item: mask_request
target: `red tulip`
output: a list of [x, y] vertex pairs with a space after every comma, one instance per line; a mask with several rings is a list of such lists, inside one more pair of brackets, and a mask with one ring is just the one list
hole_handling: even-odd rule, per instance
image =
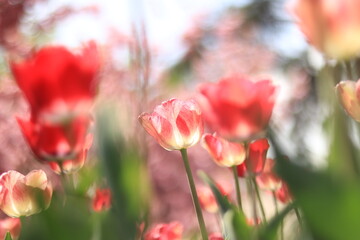
[[209, 235], [209, 240], [224, 240], [224, 239], [221, 233], [213, 233]]
[[337, 94], [339, 99], [342, 106], [349, 116], [350, 116], [355, 120], [359, 122], [360, 122], [360, 80], [356, 81], [358, 82], [350, 81], [342, 81], [336, 85]]
[[161, 146], [167, 150], [181, 150], [193, 146], [199, 141], [203, 131], [203, 125], [200, 110], [197, 103], [193, 100], [188, 100], [184, 101], [176, 99], [171, 99], [157, 106], [152, 114], [144, 113], [139, 116], [139, 121], [148, 133], [155, 138], [155, 139]]
[[178, 222], [172, 222], [168, 224], [159, 224], [150, 230], [148, 232], [145, 236], [145, 240], [181, 240], [182, 238], [183, 226]]
[[17, 240], [19, 238], [21, 230], [21, 222], [19, 218], [12, 218], [8, 217], [10, 218], [1, 219], [0, 222], [0, 239], [5, 239], [7, 233], [9, 232], [13, 240]]
[[285, 204], [291, 201], [292, 200], [292, 196], [290, 192], [289, 191], [287, 184], [284, 181], [281, 186], [282, 187], [277, 190], [276, 189], [275, 195], [278, 200]]
[[202, 145], [210, 154], [214, 160], [219, 166], [228, 167], [236, 166], [240, 164], [245, 161], [246, 155], [246, 150], [243, 144], [239, 143], [233, 143], [226, 140], [220, 137], [215, 134], [211, 135], [212, 134], [204, 134], [202, 138]]
[[95, 212], [99, 212], [108, 210], [111, 206], [111, 193], [110, 189], [96, 189], [96, 192], [92, 202], [92, 207]]
[[237, 168], [239, 177], [243, 177], [247, 175], [245, 174], [253, 174], [258, 175], [263, 171], [266, 158], [267, 152], [270, 146], [267, 139], [265, 138], [261, 138], [263, 139], [258, 139], [250, 143], [248, 147], [248, 156], [245, 161], [245, 162], [240, 165]]
[[203, 84], [200, 88], [200, 92], [205, 98], [201, 101], [204, 118], [211, 128], [222, 136], [232, 139], [246, 139], [263, 131], [267, 126], [271, 116], [274, 104], [274, 98], [275, 88], [270, 80], [263, 80], [254, 82], [243, 77], [233, 76], [232, 77], [224, 78], [217, 83], [211, 83]]
[[53, 125], [45, 123], [41, 123], [32, 121], [25, 121], [18, 118], [18, 122], [25, 137], [29, 145], [33, 152], [40, 161], [48, 162], [54, 171], [59, 173], [62, 171], [65, 173], [69, 173], [81, 168], [85, 160], [87, 152], [91, 145], [92, 141], [92, 135], [87, 133], [90, 120], [86, 117], [78, 116], [66, 125]]
[[96, 93], [96, 83], [95, 76], [99, 67], [99, 58], [95, 42], [91, 42], [83, 48], [81, 53], [73, 53], [61, 46], [49, 46], [41, 49], [28, 59], [22, 62], [12, 63], [11, 66], [14, 77], [29, 103], [31, 108], [32, 117], [36, 120], [55, 122], [62, 122], [72, 117], [83, 113], [87, 114], [89, 108]]
[[357, 56], [360, 51], [360, 43], [358, 40], [360, 37], [360, 1], [358, 0], [305, 0], [296, 0], [291, 7], [291, 10], [298, 19], [298, 23], [302, 31], [305, 35], [308, 41], [319, 50], [331, 57], [342, 59]]
[[256, 180], [258, 185], [261, 189], [273, 191], [278, 189], [281, 187], [282, 183], [281, 179], [273, 172], [273, 168], [275, 164], [275, 161], [272, 159], [268, 158], [267, 160], [266, 158], [264, 169], [259, 176], [256, 177]]
[[6, 214], [11, 217], [29, 216], [40, 212], [45, 209], [50, 205], [52, 194], [52, 188], [50, 182], [48, 182], [46, 174], [41, 170], [33, 170], [25, 176], [15, 171], [10, 171], [3, 173], [0, 177], [0, 209]]

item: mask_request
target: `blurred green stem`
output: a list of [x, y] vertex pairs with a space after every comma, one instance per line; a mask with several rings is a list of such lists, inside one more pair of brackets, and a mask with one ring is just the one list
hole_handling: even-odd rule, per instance
[[[276, 214], [277, 216], [279, 213], [278, 202], [275, 191], [272, 191], [272, 194], [274, 202]], [[281, 220], [280, 227], [281, 240], [285, 239], [284, 238], [283, 220]]]
[[294, 210], [298, 221], [301, 228], [303, 227], [303, 223], [302, 220], [298, 207], [294, 207]]
[[251, 176], [251, 180], [253, 184], [253, 185], [256, 195], [257, 198], [260, 206], [260, 208], [262, 215], [263, 220], [266, 224], [266, 221], [267, 223], [266, 216], [263, 204], [261, 198], [259, 191], [258, 186], [256, 182], [256, 178], [255, 176]]
[[256, 226], [257, 225], [257, 221], [258, 217], [257, 212], [256, 199], [255, 192], [252, 186], [251, 179], [249, 178], [245, 179], [247, 180], [247, 189], [248, 195], [252, 196], [251, 197], [252, 203], [253, 219]]
[[345, 70], [348, 80], [355, 80], [354, 75], [352, 69], [352, 65], [350, 60], [345, 61], [343, 62]]
[[205, 224], [202, 213], [198, 198], [197, 193], [190, 166], [186, 149], [182, 149], [180, 150], [184, 164], [184, 165], [188, 179], [188, 181], [190, 188], [196, 213], [197, 215], [199, 225], [202, 237], [203, 240], [208, 240], [208, 237]]
[[237, 167], [235, 166], [232, 167], [235, 184], [236, 192], [237, 201], [240, 209], [242, 210], [242, 205], [241, 194], [239, 182], [237, 171]]

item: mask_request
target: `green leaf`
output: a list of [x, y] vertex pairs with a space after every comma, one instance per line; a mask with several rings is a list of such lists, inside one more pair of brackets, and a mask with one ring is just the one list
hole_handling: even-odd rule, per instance
[[147, 209], [148, 193], [149, 189], [147, 175], [140, 155], [138, 149], [134, 143], [125, 140], [121, 134], [118, 125], [120, 121], [112, 107], [107, 106], [103, 106], [97, 114], [97, 127], [96, 132], [99, 158], [103, 167], [105, 175], [112, 190], [113, 196], [113, 207], [119, 221], [119, 225], [116, 229], [123, 239], [135, 239], [137, 231], [137, 224], [141, 222], [141, 216], [147, 213]]
[[7, 232], [5, 238], [5, 240], [12, 240], [12, 238], [10, 232]]
[[265, 240], [276, 240], [277, 238], [277, 229], [280, 227], [281, 223], [286, 215], [294, 208], [294, 204], [290, 204], [283, 209], [280, 213], [276, 215], [269, 221], [267, 225], [263, 225], [259, 231], [258, 239]]
[[336, 177], [325, 171], [319, 172], [314, 171], [295, 165], [284, 158], [278, 157], [276, 166], [279, 175], [287, 182], [292, 193], [303, 212], [306, 222], [316, 239], [339, 240], [355, 240], [360, 239], [360, 230], [359, 226], [360, 218], [360, 189], [357, 182], [352, 180]]
[[228, 201], [227, 197], [222, 195], [215, 183], [205, 172], [199, 171], [198, 175], [203, 181], [209, 185], [215, 197], [220, 208], [220, 210], [224, 224], [225, 232], [227, 239], [234, 240], [247, 240], [251, 239], [252, 233], [252, 229], [248, 225], [246, 221], [246, 217], [242, 211]]

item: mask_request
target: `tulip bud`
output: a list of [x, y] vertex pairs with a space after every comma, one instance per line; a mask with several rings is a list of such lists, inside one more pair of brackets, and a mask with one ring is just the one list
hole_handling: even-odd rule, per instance
[[347, 113], [351, 117], [355, 120], [359, 122], [360, 122], [360, 108], [359, 93], [358, 95], [360, 82], [359, 80], [356, 84], [354, 81], [342, 81], [336, 85], [337, 95], [339, 99], [342, 106]]
[[10, 171], [3, 173], [0, 177], [0, 209], [10, 217], [14, 217], [29, 216], [38, 213], [47, 208], [50, 204], [52, 193], [52, 189], [51, 185], [48, 181], [45, 172], [41, 170], [33, 170], [25, 176], [15, 171]]
[[0, 239], [4, 240], [8, 232], [10, 233], [11, 237], [13, 240], [17, 240], [19, 238], [21, 230], [21, 222], [19, 218], [13, 218], [7, 217], [9, 218], [1, 219], [0, 222]]
[[108, 210], [111, 206], [111, 193], [110, 189], [96, 189], [96, 192], [92, 202], [92, 207], [95, 212], [99, 212]]
[[199, 141], [203, 131], [203, 125], [200, 110], [197, 103], [193, 100], [188, 100], [184, 101], [176, 99], [171, 99], [155, 107], [155, 108], [152, 114], [144, 113], [139, 116], [139, 121], [148, 133], [155, 138], [155, 139], [161, 146], [167, 150], [179, 150], [188, 148], [194, 145]]
[[209, 240], [224, 240], [224, 239], [221, 233], [213, 233], [209, 235]]
[[202, 145], [210, 154], [216, 163], [220, 166], [227, 167], [231, 167], [236, 166], [240, 164], [245, 160], [246, 156], [246, 150], [243, 144], [239, 143], [233, 143], [226, 140], [220, 137], [216, 136], [216, 134], [210, 135], [212, 134], [204, 134], [202, 138]]

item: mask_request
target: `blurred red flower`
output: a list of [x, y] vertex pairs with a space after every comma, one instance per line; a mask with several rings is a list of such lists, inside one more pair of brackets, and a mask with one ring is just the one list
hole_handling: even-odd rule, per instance
[[230, 139], [245, 140], [252, 136], [261, 133], [267, 125], [271, 116], [274, 104], [275, 87], [270, 80], [262, 80], [254, 82], [244, 77], [232, 76], [233, 77], [223, 78], [217, 83], [208, 83], [200, 86], [200, 93], [205, 97], [200, 101], [205, 121], [209, 124], [210, 128], [218, 133], [222, 136]]
[[269, 159], [266, 159], [264, 168], [260, 175], [256, 177], [257, 185], [258, 183], [259, 188], [266, 190], [274, 191], [280, 188], [282, 184], [282, 180], [275, 174], [273, 170], [275, 163], [276, 162], [272, 159], [268, 158]]
[[25, 176], [15, 171], [10, 171], [3, 173], [0, 177], [0, 209], [6, 214], [11, 217], [16, 217], [29, 216], [40, 212], [49, 207], [52, 195], [52, 187], [44, 171], [40, 170], [33, 170]]
[[107, 210], [111, 207], [111, 193], [110, 189], [106, 188], [108, 189], [96, 189], [96, 192], [92, 202], [92, 207], [95, 212], [99, 212]]
[[96, 89], [97, 83], [95, 77], [100, 65], [97, 48], [95, 42], [90, 42], [83, 48], [81, 53], [72, 53], [63, 46], [50, 46], [42, 48], [31, 57], [21, 62], [12, 62], [11, 67], [14, 77], [30, 105], [31, 111], [31, 117], [37, 121], [63, 122], [70, 118], [79, 114], [88, 113], [89, 108], [96, 93]]
[[287, 184], [284, 182], [283, 181], [281, 186], [277, 191], [276, 189], [275, 195], [278, 200], [285, 204], [291, 201], [292, 200], [292, 196], [290, 192], [289, 191]]
[[21, 230], [21, 222], [19, 218], [13, 218], [7, 217], [9, 218], [1, 219], [0, 222], [0, 239], [5, 239], [7, 232], [9, 232], [13, 240], [17, 240], [19, 238]]
[[[197, 190], [198, 199], [201, 206], [204, 210], [210, 213], [214, 213], [218, 212], [218, 205], [215, 197], [211, 189], [208, 187], [202, 186], [204, 187], [199, 187]], [[226, 191], [224, 187], [223, 188], [220, 184], [216, 184], [217, 187], [220, 192], [223, 196], [228, 196], [228, 191]]]
[[209, 235], [209, 240], [224, 240], [224, 238], [223, 238], [221, 233], [213, 233]]
[[253, 174], [258, 175], [263, 171], [266, 159], [267, 152], [270, 146], [267, 139], [265, 138], [261, 138], [263, 139], [258, 139], [250, 143], [248, 147], [248, 156], [245, 161], [244, 163], [240, 164], [237, 168], [238, 172], [238, 176], [243, 177], [245, 177], [247, 173], [248, 174]]
[[92, 135], [87, 133], [90, 120], [86, 117], [78, 116], [65, 125], [56, 125], [45, 123], [34, 122], [33, 120], [25, 121], [18, 118], [19, 125], [30, 147], [38, 160], [48, 163], [53, 170], [58, 173], [62, 172], [67, 173], [73, 172], [82, 167], [86, 157], [88, 149], [89, 149], [92, 143]]
[[233, 143], [226, 140], [220, 137], [215, 134], [211, 135], [212, 134], [204, 134], [202, 138], [202, 145], [209, 153], [214, 160], [219, 166], [228, 167], [236, 166], [244, 162], [246, 155], [246, 150], [243, 144], [239, 143]]
[[155, 138], [155, 139], [161, 146], [167, 150], [178, 150], [188, 148], [196, 144], [201, 138], [203, 131], [203, 125], [200, 108], [194, 100], [186, 100], [184, 101], [176, 99], [171, 99], [155, 107], [155, 108], [152, 114], [144, 113], [139, 116], [139, 121], [148, 133]]
[[172, 222], [168, 224], [158, 224], [153, 228], [149, 230], [145, 236], [145, 240], [181, 240], [182, 238], [183, 226], [178, 222]]
[[309, 42], [319, 50], [331, 57], [343, 59], [358, 55], [360, 51], [360, 43], [358, 40], [360, 37], [360, 0], [316, 0], [295, 0], [290, 7], [291, 10], [298, 19], [299, 26]]

